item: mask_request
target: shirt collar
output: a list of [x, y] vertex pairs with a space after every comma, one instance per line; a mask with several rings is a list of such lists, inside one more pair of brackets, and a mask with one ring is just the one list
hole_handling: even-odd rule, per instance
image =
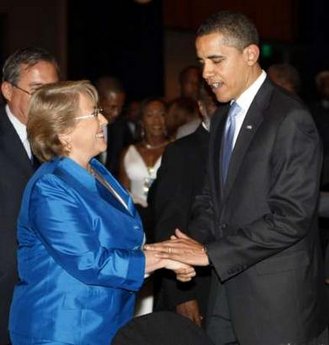
[[243, 92], [236, 101], [236, 102], [240, 107], [243, 111], [245, 113], [247, 112], [255, 96], [266, 78], [266, 73], [263, 69], [259, 77], [250, 85], [248, 89]]
[[7, 103], [5, 109], [9, 119], [16, 131], [22, 142], [24, 142], [27, 138], [27, 134], [26, 125], [25, 125], [17, 119], [17, 117], [11, 112], [9, 107]]

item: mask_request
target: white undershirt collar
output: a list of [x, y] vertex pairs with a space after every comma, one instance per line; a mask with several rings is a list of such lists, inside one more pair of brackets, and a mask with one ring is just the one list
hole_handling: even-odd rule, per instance
[[5, 107], [6, 112], [9, 119], [17, 133], [26, 151], [29, 158], [31, 159], [32, 156], [31, 149], [30, 145], [27, 139], [27, 134], [26, 125], [25, 125], [20, 121], [18, 119], [10, 110], [8, 103]]
[[263, 69], [259, 77], [250, 85], [248, 89], [243, 92], [239, 97], [239, 98], [235, 100], [238, 105], [240, 106], [241, 110], [236, 116], [235, 130], [234, 137], [234, 146], [236, 141], [236, 140], [240, 131], [242, 124], [248, 111], [253, 100], [261, 86], [265, 80], [267, 75], [265, 71]]

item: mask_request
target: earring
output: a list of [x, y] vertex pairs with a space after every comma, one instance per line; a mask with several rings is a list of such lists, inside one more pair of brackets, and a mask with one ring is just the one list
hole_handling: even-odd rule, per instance
[[72, 145], [68, 142], [66, 140], [64, 147], [64, 151], [66, 155], [69, 155], [70, 154], [72, 149]]
[[141, 126], [140, 129], [140, 135], [142, 139], [145, 137], [145, 131], [143, 126]]

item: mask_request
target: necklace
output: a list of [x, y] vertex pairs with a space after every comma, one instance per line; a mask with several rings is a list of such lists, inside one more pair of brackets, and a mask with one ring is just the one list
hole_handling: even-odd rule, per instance
[[166, 142], [157, 145], [153, 145], [145, 142], [144, 143], [145, 148], [150, 149], [157, 149], [167, 145], [168, 143], [168, 141], [164, 141]]
[[115, 198], [127, 209], [128, 209], [128, 207], [126, 203], [122, 198], [115, 190], [105, 178], [100, 174], [96, 171], [89, 165], [87, 169], [88, 172], [100, 183], [108, 190], [112, 193]]

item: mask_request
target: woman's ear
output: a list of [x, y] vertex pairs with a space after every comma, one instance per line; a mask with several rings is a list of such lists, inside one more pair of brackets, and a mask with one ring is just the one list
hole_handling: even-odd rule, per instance
[[70, 153], [72, 149], [71, 142], [71, 136], [68, 134], [60, 134], [59, 133], [58, 138], [63, 147], [66, 154], [68, 154]]

